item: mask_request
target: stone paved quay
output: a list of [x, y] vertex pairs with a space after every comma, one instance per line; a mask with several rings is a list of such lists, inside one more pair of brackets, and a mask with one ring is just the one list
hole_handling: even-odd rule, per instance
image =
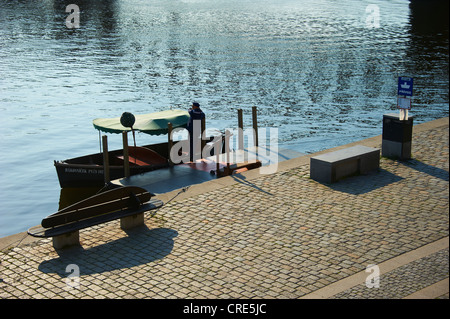
[[[209, 298], [289, 298], [405, 298], [421, 291], [435, 291], [424, 298], [448, 298], [449, 236], [449, 132], [448, 117], [414, 126], [412, 159], [404, 162], [381, 158], [379, 171], [362, 176], [355, 176], [330, 185], [322, 184], [309, 178], [309, 155], [280, 163], [276, 174], [262, 175], [256, 170], [190, 187], [187, 191], [161, 195], [167, 204], [157, 211], [146, 215], [146, 226], [125, 232], [120, 229], [119, 220], [80, 231], [81, 247], [55, 252], [49, 239], [32, 239], [21, 234], [1, 239], [0, 298]], [[379, 265], [379, 288], [367, 288], [365, 281], [371, 273], [364, 272], [369, 265]], [[381, 147], [381, 135], [352, 144]]]

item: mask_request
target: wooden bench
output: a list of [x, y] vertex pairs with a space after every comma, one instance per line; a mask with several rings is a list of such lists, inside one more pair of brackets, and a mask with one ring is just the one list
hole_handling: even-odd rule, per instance
[[162, 206], [163, 202], [159, 200], [150, 200], [154, 195], [139, 187], [133, 186], [126, 186], [103, 192], [76, 203], [61, 210], [43, 219], [40, 226], [36, 226], [29, 229], [28, 232], [31, 236], [44, 238], [53, 237], [53, 245], [55, 249], [60, 249], [68, 246], [79, 245], [79, 230], [118, 219], [120, 219], [121, 229], [127, 229], [144, 224], [144, 212], [156, 209]]
[[325, 183], [333, 183], [343, 178], [358, 174], [365, 174], [371, 171], [379, 168], [380, 156], [380, 149], [358, 145], [355, 146], [332, 152], [316, 156], [310, 158], [310, 177], [317, 181]]

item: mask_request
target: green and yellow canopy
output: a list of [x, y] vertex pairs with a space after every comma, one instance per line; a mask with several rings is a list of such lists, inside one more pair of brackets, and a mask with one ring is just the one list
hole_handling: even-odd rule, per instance
[[[135, 122], [132, 129], [135, 130], [152, 135], [168, 134], [168, 123], [171, 123], [173, 128], [186, 127], [190, 117], [188, 112], [183, 110], [169, 110], [165, 111], [146, 114], [135, 115]], [[131, 131], [131, 127], [126, 127], [121, 124], [120, 117], [114, 118], [98, 118], [93, 120], [93, 124], [95, 128], [101, 131], [109, 133], [121, 133], [124, 131]]]

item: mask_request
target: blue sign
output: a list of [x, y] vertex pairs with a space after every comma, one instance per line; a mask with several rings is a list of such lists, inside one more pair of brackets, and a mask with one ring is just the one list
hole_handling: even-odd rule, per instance
[[413, 86], [413, 78], [409, 77], [399, 77], [398, 80], [398, 95], [403, 96], [412, 96]]

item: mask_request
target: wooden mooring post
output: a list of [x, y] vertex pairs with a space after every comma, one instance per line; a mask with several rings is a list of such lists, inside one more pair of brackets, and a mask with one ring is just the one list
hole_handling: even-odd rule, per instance
[[257, 108], [258, 107], [254, 106], [252, 108], [252, 118], [253, 124], [254, 146], [257, 147], [258, 145], [258, 132], [257, 115]]
[[130, 172], [129, 157], [128, 140], [127, 131], [123, 131], [122, 133], [123, 141], [123, 149], [124, 167], [124, 174], [126, 178], [130, 177]]
[[203, 118], [201, 120], [201, 143], [200, 158], [202, 158], [203, 149], [205, 148], [206, 144], [206, 120], [207, 119]]
[[102, 136], [103, 152], [103, 161], [104, 179], [105, 183], [109, 183], [110, 181], [109, 159], [108, 151], [108, 147], [107, 136], [105, 135]]
[[[216, 152], [216, 176], [219, 177], [220, 171], [220, 151]], [[218, 148], [215, 148], [215, 152], [217, 149]], [[221, 144], [221, 141], [220, 142]]]
[[170, 166], [173, 166], [173, 162], [171, 160], [171, 150], [173, 146], [172, 133], [173, 127], [172, 123], [169, 122], [168, 125], [168, 161]]
[[230, 140], [231, 134], [229, 130], [226, 130], [225, 135], [225, 140], [226, 156], [227, 174], [225, 175], [229, 175], [230, 173], [230, 150], [229, 146], [230, 144]]
[[243, 126], [243, 113], [242, 109], [238, 109], [238, 148], [239, 150], [243, 150], [244, 149], [244, 145]]

